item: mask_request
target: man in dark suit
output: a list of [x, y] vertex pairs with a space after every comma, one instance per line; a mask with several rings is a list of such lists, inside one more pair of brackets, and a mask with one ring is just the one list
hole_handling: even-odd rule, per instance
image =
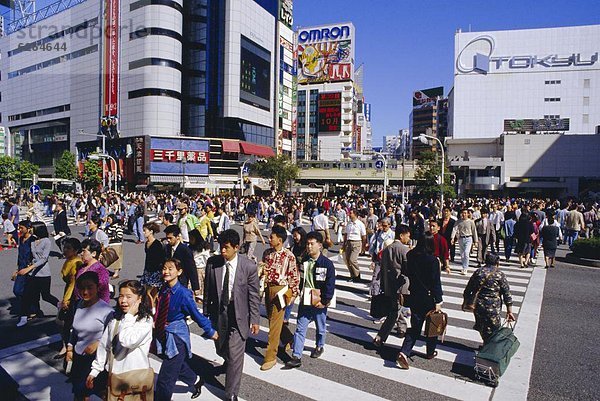
[[181, 263], [183, 267], [183, 273], [179, 276], [179, 280], [184, 287], [187, 287], [189, 282], [194, 292], [196, 301], [201, 301], [201, 294], [199, 286], [198, 274], [192, 251], [190, 248], [181, 242], [180, 229], [177, 225], [172, 225], [167, 227], [166, 227], [164, 231], [166, 235], [167, 244], [165, 248], [166, 257], [171, 258], [178, 259]]
[[481, 218], [476, 221], [475, 224], [477, 231], [478, 237], [477, 260], [477, 267], [481, 267], [481, 264], [484, 263], [485, 254], [489, 245], [495, 243], [496, 234], [493, 223], [489, 219], [489, 211], [485, 208], [481, 208]]
[[258, 334], [260, 317], [259, 310], [259, 284], [256, 264], [245, 256], [238, 255], [240, 244], [239, 234], [233, 229], [224, 230], [219, 236], [220, 254], [209, 258], [206, 265], [204, 299], [204, 314], [208, 316], [220, 335], [216, 343], [217, 353], [225, 359], [226, 376], [225, 389], [226, 400], [236, 400], [240, 387], [243, 368], [245, 345], [249, 334]]
[[63, 241], [66, 237], [71, 235], [71, 231], [68, 225], [66, 212], [62, 203], [58, 202], [56, 206], [54, 217], [53, 226], [55, 235], [61, 235], [61, 237], [57, 238], [55, 242], [59, 249], [62, 251], [62, 247]]

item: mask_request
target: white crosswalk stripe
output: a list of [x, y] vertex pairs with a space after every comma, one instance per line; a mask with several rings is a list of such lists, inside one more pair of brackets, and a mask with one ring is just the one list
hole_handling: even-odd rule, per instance
[[[374, 382], [385, 378], [387, 386], [407, 386], [426, 393], [436, 393], [436, 398], [445, 397], [454, 399], [489, 400], [493, 398], [493, 390], [467, 375], [457, 374], [453, 367], [462, 367], [457, 371], [470, 372], [473, 366], [476, 349], [481, 343], [479, 333], [473, 329], [474, 314], [461, 311], [462, 293], [470, 276], [442, 274], [442, 287], [444, 291], [444, 309], [450, 319], [444, 342], [437, 345], [438, 356], [424, 365], [412, 366], [407, 372], [396, 369], [394, 360], [383, 360], [370, 344], [380, 327], [369, 314], [369, 284], [372, 274], [369, 269], [370, 261], [364, 257], [358, 258], [363, 282], [348, 282], [349, 274], [344, 263], [333, 257], [337, 275], [336, 290], [337, 306], [328, 310], [326, 350], [317, 363], [322, 364], [320, 369], [311, 366], [290, 371], [281, 369], [281, 360], [274, 369], [264, 372], [259, 370], [266, 347], [268, 328], [264, 306], [261, 305], [261, 332], [254, 338], [259, 342], [248, 345], [244, 365], [241, 396], [246, 399], [273, 399], [273, 394], [255, 394], [262, 383], [276, 389], [311, 399], [332, 399], [365, 400], [398, 399], [388, 393], [366, 390], [362, 383], [337, 382], [332, 373], [339, 369], [354, 369]], [[21, 391], [30, 400], [62, 400], [71, 398], [71, 385], [66, 383], [63, 373], [51, 366], [32, 352], [59, 340], [56, 335], [0, 351], [0, 364], [21, 386]], [[517, 269], [511, 264], [503, 267], [513, 291], [513, 310], [518, 318], [532, 273], [531, 269]], [[212, 342], [192, 333], [192, 352], [215, 367], [224, 362], [216, 353]], [[223, 397], [224, 374], [214, 378], [220, 385], [207, 384], [200, 399], [219, 399]], [[393, 330], [384, 347], [396, 355], [403, 343]], [[314, 347], [314, 330], [311, 324], [307, 337], [305, 355]], [[173, 400], [190, 399], [180, 382]], [[413, 351], [418, 354], [425, 354], [425, 342], [419, 339]], [[160, 368], [161, 361], [152, 356], [151, 365], [157, 373]], [[290, 324], [295, 324], [297, 309], [295, 307]]]

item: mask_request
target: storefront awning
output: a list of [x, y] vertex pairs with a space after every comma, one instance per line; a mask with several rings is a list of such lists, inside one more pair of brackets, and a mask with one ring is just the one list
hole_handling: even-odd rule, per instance
[[243, 154], [250, 155], [254, 155], [264, 157], [274, 157], [275, 154], [272, 148], [267, 146], [254, 144], [247, 142], [240, 142], [241, 149]]
[[238, 141], [234, 141], [222, 140], [222, 146], [223, 152], [238, 153], [239, 153], [240, 149], [239, 148], [239, 143]]

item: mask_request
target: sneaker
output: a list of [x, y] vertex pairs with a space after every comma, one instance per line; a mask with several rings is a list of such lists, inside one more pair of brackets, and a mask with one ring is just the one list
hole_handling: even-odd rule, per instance
[[21, 316], [19, 321], [16, 326], [17, 327], [21, 327], [25, 326], [28, 322], [28, 320], [27, 316]]
[[464, 276], [467, 275], [467, 270], [462, 270], [460, 274]]
[[312, 352], [310, 356], [310, 357], [314, 359], [318, 358], [322, 355], [324, 351], [324, 347], [316, 347]]
[[300, 358], [293, 356], [291, 360], [287, 362], [286, 361], [285, 367], [289, 369], [296, 368], [300, 367], [302, 363]]
[[399, 354], [396, 361], [399, 368], [404, 370], [408, 370], [409, 369], [409, 365], [408, 361], [406, 357], [403, 353], [399, 353]]

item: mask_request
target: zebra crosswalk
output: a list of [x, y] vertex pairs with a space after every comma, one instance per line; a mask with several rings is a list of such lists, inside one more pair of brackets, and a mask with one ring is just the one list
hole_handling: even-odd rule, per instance
[[[369, 269], [370, 261], [362, 256], [359, 261], [363, 283], [346, 282], [350, 275], [343, 262], [334, 256], [337, 279], [336, 287], [337, 306], [328, 310], [327, 331], [325, 351], [319, 359], [307, 358], [314, 345], [314, 326], [309, 327], [302, 367], [294, 370], [282, 369], [289, 356], [280, 349], [277, 367], [265, 372], [260, 370], [268, 336], [268, 325], [265, 308], [261, 306], [261, 331], [247, 343], [240, 399], [263, 400], [277, 398], [295, 400], [315, 399], [376, 400], [416, 399], [421, 398], [474, 400], [507, 399], [502, 397], [503, 381], [496, 390], [475, 380], [473, 372], [475, 354], [481, 343], [479, 335], [473, 328], [473, 314], [461, 311], [462, 293], [470, 276], [457, 275], [461, 266], [451, 265], [453, 274], [442, 273], [442, 286], [444, 293], [444, 311], [449, 315], [449, 324], [444, 341], [439, 343], [437, 358], [430, 360], [418, 357], [425, 354], [425, 343], [420, 339], [415, 346], [410, 369], [404, 372], [395, 366], [395, 358], [403, 342], [394, 331], [380, 350], [371, 344], [380, 326], [369, 314], [369, 282], [372, 275]], [[60, 400], [71, 397], [71, 388], [61, 370], [47, 355], [58, 346], [59, 336], [55, 335], [0, 351], [0, 364], [21, 386], [21, 391], [28, 400]], [[521, 318], [525, 324], [518, 336], [525, 336], [534, 324], [533, 339], [523, 338], [522, 343], [527, 345], [515, 356], [520, 375], [528, 375], [526, 359], [533, 351], [538, 318], [532, 305], [539, 301], [539, 286], [530, 296], [528, 291], [532, 281], [543, 284], [545, 273], [543, 269], [519, 269], [512, 263], [503, 263], [501, 267], [506, 274], [513, 293], [513, 310], [517, 319], [517, 331]], [[222, 358], [217, 355], [212, 342], [201, 337], [198, 330], [192, 326], [192, 350], [201, 373], [209, 374], [223, 363]], [[223, 397], [224, 375], [210, 377], [200, 399], [219, 399]], [[173, 400], [190, 399], [184, 385], [177, 386]], [[151, 364], [157, 373], [160, 368], [161, 361], [152, 356]], [[528, 384], [528, 379], [521, 389], [521, 399], [526, 399]], [[290, 323], [294, 326], [297, 309], [295, 307]], [[508, 393], [514, 396], [515, 392], [512, 388]]]

